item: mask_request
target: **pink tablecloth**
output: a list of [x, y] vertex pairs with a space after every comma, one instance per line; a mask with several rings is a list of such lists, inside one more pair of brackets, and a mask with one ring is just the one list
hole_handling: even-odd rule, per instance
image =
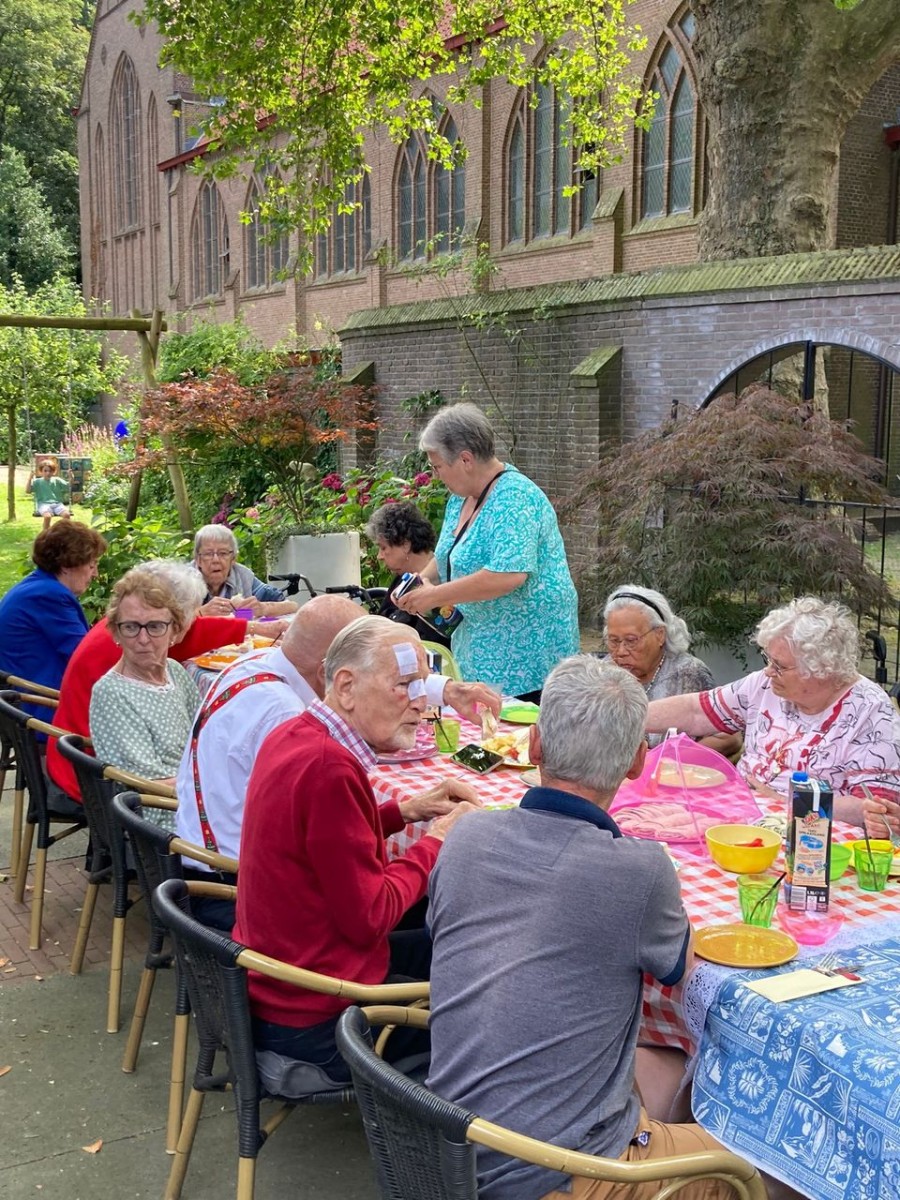
[[[370, 777], [379, 800], [402, 800], [443, 780], [451, 773], [475, 785], [484, 803], [518, 803], [527, 788], [518, 770], [503, 768], [480, 778], [455, 766], [445, 758], [437, 757], [406, 765], [378, 766]], [[680, 866], [679, 875], [685, 907], [695, 929], [710, 925], [740, 921], [735, 875], [722, 871], [703, 853], [693, 853], [673, 845], [670, 849]], [[642, 1039], [663, 1046], [676, 1046], [692, 1054], [693, 1044], [688, 1032], [681, 1003], [681, 987], [667, 988], [647, 977], [644, 992]], [[900, 918], [900, 880], [892, 878], [883, 894], [864, 893], [858, 889], [852, 870], [832, 886], [832, 910], [840, 913], [851, 926], [871, 919]], [[388, 842], [391, 855], [400, 854], [426, 834], [426, 824], [409, 825]], [[834, 840], [847, 842], [857, 835], [850, 826], [837, 824]], [[782, 815], [783, 802], [759, 798], [762, 810]], [[477, 730], [464, 726], [463, 739], [477, 740]], [[781, 859], [777, 861], [773, 870], [781, 871]]]

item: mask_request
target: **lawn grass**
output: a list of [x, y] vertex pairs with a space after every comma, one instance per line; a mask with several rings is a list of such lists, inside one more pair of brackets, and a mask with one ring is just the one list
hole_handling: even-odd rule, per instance
[[[28, 473], [27, 468], [18, 468], [16, 474], [16, 519], [13, 523], [5, 520], [7, 504], [7, 469], [3, 465], [0, 469], [0, 513], [5, 518], [0, 521], [0, 597], [22, 579], [27, 570], [26, 564], [32, 542], [41, 529], [41, 521], [33, 516], [32, 498], [24, 492]], [[91, 511], [76, 504], [73, 508], [73, 516], [90, 524]]]

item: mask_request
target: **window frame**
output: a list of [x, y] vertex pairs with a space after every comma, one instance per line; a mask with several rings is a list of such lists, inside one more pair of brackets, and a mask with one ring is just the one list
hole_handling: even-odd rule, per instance
[[220, 193], [215, 183], [210, 180], [203, 180], [196, 198], [191, 225], [190, 241], [191, 281], [191, 304], [197, 304], [222, 299], [229, 269], [230, 253], [228, 226]]
[[129, 56], [123, 52], [117, 64], [110, 99], [111, 154], [114, 167], [114, 198], [113, 213], [116, 234], [125, 234], [141, 226], [142, 218], [142, 191], [141, 184], [143, 164], [140, 93], [134, 64]]
[[[704, 158], [706, 123], [698, 97], [697, 77], [690, 37], [690, 10], [684, 5], [662, 33], [645, 75], [646, 89], [660, 94], [649, 131], [637, 131], [635, 161], [634, 215], [636, 223], [673, 217], [695, 217], [702, 209], [705, 198]], [[678, 124], [690, 114], [690, 152], [677, 155]], [[678, 170], [686, 165], [690, 165], [690, 180], [685, 190], [689, 197], [687, 202], [676, 202], [675, 192], [679, 185]], [[692, 103], [676, 112], [676, 106], [685, 88], [689, 90]], [[652, 165], [647, 166], [652, 137], [659, 140]], [[666, 79], [665, 65], [674, 58], [675, 69], [670, 82]], [[650, 170], [654, 175], [653, 202], [647, 185]]]
[[[512, 108], [504, 141], [503, 247], [522, 248], [563, 238], [572, 239], [590, 229], [592, 216], [600, 195], [600, 178], [596, 172], [584, 173], [578, 164], [577, 147], [562, 140], [567, 120], [567, 104], [559, 99], [556, 86], [541, 83], [519, 90]], [[564, 195], [565, 189], [574, 186], [579, 190], [569, 196]], [[537, 105], [531, 102], [537, 94]]]
[[312, 276], [319, 282], [356, 276], [363, 272], [366, 260], [371, 250], [372, 237], [371, 228], [371, 181], [368, 173], [364, 173], [362, 179], [346, 184], [344, 198], [355, 206], [350, 213], [341, 213], [337, 202], [333, 205], [328, 229], [316, 236]]
[[289, 236], [285, 233], [270, 241], [271, 225], [260, 216], [259, 204], [265, 193], [265, 183], [254, 175], [249, 182], [244, 211], [250, 215], [250, 221], [244, 225], [243, 248], [244, 280], [244, 291], [255, 292], [271, 291], [282, 285], [277, 273], [286, 268], [290, 255]]

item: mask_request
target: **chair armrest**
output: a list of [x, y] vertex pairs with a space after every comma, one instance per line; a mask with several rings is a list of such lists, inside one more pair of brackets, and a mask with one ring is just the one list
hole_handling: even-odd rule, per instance
[[104, 768], [103, 774], [106, 779], [123, 784], [131, 790], [158, 798], [163, 798], [175, 801], [173, 805], [162, 805], [158, 806], [173, 809], [177, 809], [177, 799], [174, 787], [161, 781], [149, 780], [107, 764]]
[[169, 848], [171, 852], [203, 863], [215, 870], [221, 871], [228, 874], [237, 874], [239, 869], [238, 861], [181, 838], [175, 837], [170, 843]]

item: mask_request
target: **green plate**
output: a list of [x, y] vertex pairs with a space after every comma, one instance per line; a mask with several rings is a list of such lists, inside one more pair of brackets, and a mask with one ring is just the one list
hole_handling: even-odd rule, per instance
[[500, 718], [510, 723], [525, 725], [533, 725], [538, 721], [539, 713], [539, 706], [530, 702], [520, 702], [504, 706], [500, 712]]

